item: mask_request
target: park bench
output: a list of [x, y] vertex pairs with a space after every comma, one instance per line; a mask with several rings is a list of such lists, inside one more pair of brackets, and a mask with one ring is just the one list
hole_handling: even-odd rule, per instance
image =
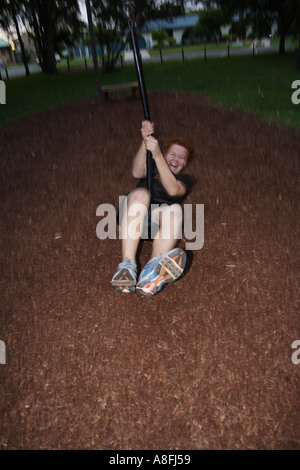
[[108, 101], [109, 99], [109, 94], [112, 93], [122, 91], [127, 89], [131, 89], [132, 91], [132, 96], [134, 99], [137, 95], [137, 92], [139, 88], [138, 82], [131, 82], [127, 83], [109, 85], [106, 85], [101, 87], [105, 100]]

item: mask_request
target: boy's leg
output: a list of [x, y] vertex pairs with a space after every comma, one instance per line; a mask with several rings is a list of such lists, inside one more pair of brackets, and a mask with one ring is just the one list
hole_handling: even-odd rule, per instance
[[135, 290], [137, 276], [136, 255], [139, 243], [142, 235], [144, 218], [147, 214], [150, 201], [149, 193], [142, 188], [133, 191], [127, 198], [127, 206], [125, 212], [120, 214], [122, 218], [121, 222], [122, 248], [122, 261], [119, 265], [117, 270], [112, 279], [112, 285], [120, 292], [133, 293]]
[[140, 276], [137, 286], [137, 290], [141, 295], [151, 296], [159, 292], [166, 283], [173, 282], [181, 276], [185, 267], [186, 261], [186, 254], [184, 250], [176, 247], [182, 237], [182, 209], [180, 205], [176, 205], [168, 206], [155, 210], [154, 217], [157, 223], [159, 217], [159, 230], [153, 240], [152, 255], [151, 259], [145, 266]]
[[177, 246], [182, 237], [182, 207], [178, 204], [172, 204], [174, 205], [165, 206], [160, 208], [153, 211], [153, 215], [155, 219], [159, 219], [159, 229], [153, 240], [152, 251], [151, 257], [158, 257], [171, 250]]
[[128, 258], [136, 261], [136, 255], [139, 243], [142, 235], [144, 218], [148, 214], [148, 210], [150, 202], [150, 197], [148, 191], [142, 188], [138, 188], [129, 194], [127, 201], [127, 210], [123, 215], [121, 224], [122, 242], [122, 258]]

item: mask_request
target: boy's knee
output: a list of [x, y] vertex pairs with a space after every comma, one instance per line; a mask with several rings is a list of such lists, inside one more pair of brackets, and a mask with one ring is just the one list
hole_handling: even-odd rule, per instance
[[131, 192], [128, 197], [129, 203], [132, 204], [137, 204], [135, 203], [146, 205], [144, 206], [149, 206], [150, 200], [150, 196], [148, 191], [144, 188], [137, 188]]

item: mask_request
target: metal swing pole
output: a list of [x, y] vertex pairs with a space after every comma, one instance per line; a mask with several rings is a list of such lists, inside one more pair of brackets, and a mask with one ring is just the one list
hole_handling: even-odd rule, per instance
[[[142, 66], [140, 54], [137, 37], [136, 30], [134, 12], [134, 0], [128, 0], [124, 2], [128, 8], [129, 16], [129, 20], [128, 24], [130, 29], [135, 64], [139, 86], [140, 94], [141, 97], [144, 115], [145, 120], [151, 121], [149, 108], [146, 90], [145, 86]], [[151, 202], [152, 196], [152, 190], [153, 168], [153, 160], [151, 151], [147, 150], [146, 158], [147, 178], [147, 186]]]

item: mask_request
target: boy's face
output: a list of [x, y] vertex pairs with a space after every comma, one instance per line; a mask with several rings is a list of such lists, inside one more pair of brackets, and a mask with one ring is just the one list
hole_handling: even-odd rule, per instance
[[183, 169], [187, 162], [188, 153], [187, 149], [177, 144], [173, 144], [169, 149], [165, 156], [166, 161], [172, 173], [177, 174]]

